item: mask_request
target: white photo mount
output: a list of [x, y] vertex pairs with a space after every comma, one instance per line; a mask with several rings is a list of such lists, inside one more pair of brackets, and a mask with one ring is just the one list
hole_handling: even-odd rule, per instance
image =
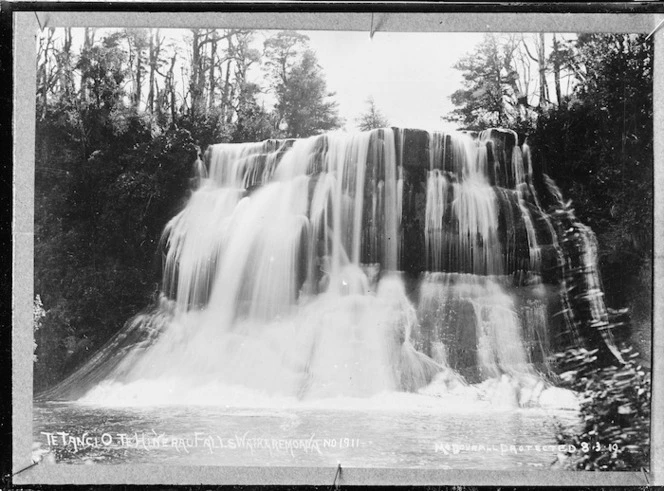
[[239, 12], [236, 7], [223, 11], [227, 4], [221, 4], [215, 12], [61, 11], [30, 11], [19, 8], [13, 11], [14, 41], [14, 184], [13, 253], [14, 261], [12, 346], [13, 412], [13, 481], [15, 485], [42, 484], [219, 484], [402, 485], [576, 485], [664, 485], [664, 407], [664, 358], [653, 356], [652, 377], [651, 472], [589, 472], [539, 471], [529, 472], [360, 468], [346, 467], [342, 461], [335, 467], [324, 468], [292, 467], [222, 467], [200, 466], [114, 465], [103, 466], [36, 465], [31, 462], [32, 427], [32, 335], [35, 114], [35, 32], [44, 27], [156, 27], [185, 28], [192, 27], [367, 31], [371, 37], [381, 31], [418, 32], [428, 31], [505, 32], [537, 31], [556, 32], [619, 32], [648, 33], [655, 40], [654, 93], [654, 184], [655, 188], [653, 354], [664, 353], [664, 241], [664, 95], [664, 28], [664, 13], [533, 13], [446, 12], [444, 5], [427, 8], [427, 13], [390, 11], [388, 5], [383, 12], [366, 5], [366, 11], [349, 13], [297, 9], [276, 11], [273, 3], [268, 11], [261, 11], [262, 3], [256, 3], [250, 11]]

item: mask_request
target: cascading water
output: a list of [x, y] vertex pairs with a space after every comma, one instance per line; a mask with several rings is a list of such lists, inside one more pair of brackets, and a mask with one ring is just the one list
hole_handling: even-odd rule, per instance
[[[332, 133], [300, 140], [270, 140], [260, 143], [213, 145], [197, 165], [197, 185], [186, 207], [165, 227], [163, 297], [153, 312], [136, 317], [84, 367], [49, 393], [46, 397], [94, 401], [139, 400], [147, 387], [157, 388], [165, 403], [196, 390], [211, 393], [223, 387], [303, 399], [369, 395], [387, 391], [416, 391], [444, 373], [446, 380], [462, 380], [456, 373], [473, 382], [508, 378], [533, 380], [547, 368], [547, 358], [581, 322], [570, 310], [587, 300], [591, 306], [580, 313], [601, 324], [605, 312], [593, 263], [592, 233], [576, 222], [570, 211], [562, 212], [555, 186], [534, 174], [527, 145], [519, 146], [515, 133], [491, 129], [478, 135], [431, 133], [416, 130], [383, 129], [360, 133]], [[570, 297], [567, 292], [570, 283], [587, 285], [586, 295]], [[570, 245], [567, 236], [570, 223], [580, 238]]]

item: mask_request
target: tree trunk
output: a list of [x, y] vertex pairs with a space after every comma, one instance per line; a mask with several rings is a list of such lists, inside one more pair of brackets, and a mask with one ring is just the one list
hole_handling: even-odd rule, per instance
[[539, 77], [540, 81], [540, 107], [544, 107], [549, 100], [548, 93], [548, 88], [546, 80], [546, 69], [545, 46], [545, 40], [544, 33], [539, 33], [538, 52]]
[[208, 108], [212, 110], [216, 101], [215, 96], [216, 87], [215, 74], [216, 59], [217, 41], [216, 32], [213, 34], [214, 38], [211, 43], [210, 63], [209, 74], [209, 93]]
[[562, 104], [561, 86], [560, 79], [560, 68], [559, 47], [557, 39], [554, 32], [553, 37], [553, 54], [552, 58], [554, 74], [554, 79], [556, 95], [556, 99], [559, 106]]
[[234, 84], [232, 84], [230, 90], [230, 94], [228, 106], [228, 109], [226, 113], [226, 118], [225, 120], [227, 124], [231, 124], [233, 118], [234, 112], [233, 99], [234, 101], [235, 95], [235, 90], [236, 88]]
[[206, 31], [204, 40], [199, 45], [199, 53], [197, 73], [196, 83], [198, 99], [197, 111], [199, 115], [207, 112], [207, 109], [205, 93], [206, 73], [205, 64], [205, 49], [201, 50], [204, 44], [208, 42], [209, 33]]
[[221, 107], [221, 119], [226, 122], [228, 111], [229, 105], [231, 104], [230, 93], [230, 76], [231, 70], [232, 58], [234, 54], [234, 46], [232, 40], [232, 34], [227, 37], [228, 46], [227, 51], [228, 60], [226, 65], [226, 69], [224, 85], [222, 94]]
[[225, 120], [227, 117], [233, 96], [232, 89], [230, 81], [231, 65], [232, 61], [229, 59], [227, 63], [226, 69], [224, 91], [224, 98], [222, 102], [222, 116]]
[[64, 37], [64, 43], [61, 57], [62, 61], [60, 64], [60, 81], [61, 89], [68, 98], [73, 93], [73, 81], [71, 77], [71, 55], [72, 37], [71, 28], [65, 28]]
[[[84, 51], [91, 49], [94, 42], [94, 28], [85, 27], [84, 30]], [[87, 78], [84, 70], [81, 74], [81, 85], [80, 89], [81, 93], [81, 100], [86, 102], [88, 98], [87, 83]]]
[[134, 104], [137, 109], [139, 108], [141, 100], [142, 78], [142, 62], [141, 58], [142, 50], [140, 43], [136, 43], [136, 72], [135, 91]]
[[132, 89], [129, 95], [132, 106], [136, 106], [136, 100], [135, 96], [136, 88], [136, 77], [134, 69], [134, 55], [133, 44], [131, 34], [127, 31], [128, 58], [129, 68], [130, 68], [129, 73], [131, 80], [131, 85]]
[[[146, 104], [147, 109], [152, 115], [154, 111], [154, 91], [155, 81], [156, 59], [155, 55], [156, 49], [156, 44], [155, 35], [151, 28], [150, 30], [149, 39], [149, 65], [150, 69], [149, 76], [149, 86], [147, 99]], [[157, 37], [158, 35], [158, 29], [157, 31]]]
[[45, 41], [41, 38], [39, 38], [38, 54], [37, 59], [37, 93], [42, 103], [42, 111], [41, 118], [43, 118], [45, 114], [46, 102], [46, 83], [48, 67], [49, 47], [50, 43], [48, 37]]
[[172, 125], [177, 126], [176, 119], [177, 113], [176, 104], [177, 102], [175, 89], [174, 76], [174, 69], [176, 61], [177, 56], [178, 55], [174, 54], [171, 60], [171, 64], [169, 70], [167, 78], [167, 89], [170, 96], [170, 106]]
[[193, 36], [192, 41], [192, 58], [190, 80], [191, 108], [190, 109], [192, 118], [196, 117], [198, 105], [199, 107], [200, 96], [198, 82], [199, 78], [200, 56], [200, 34], [198, 29], [192, 29]]

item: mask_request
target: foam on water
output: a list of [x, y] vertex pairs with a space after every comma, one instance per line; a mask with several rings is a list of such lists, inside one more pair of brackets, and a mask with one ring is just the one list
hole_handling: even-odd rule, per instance
[[162, 378], [156, 381], [144, 379], [124, 384], [119, 382], [107, 381], [98, 385], [76, 402], [85, 406], [117, 408], [125, 407], [192, 406], [224, 407], [230, 409], [257, 410], [257, 415], [264, 416], [272, 411], [305, 410], [398, 412], [414, 412], [487, 413], [518, 410], [537, 411], [578, 411], [579, 405], [578, 395], [570, 391], [531, 381], [529, 385], [514, 379], [490, 379], [480, 384], [470, 385], [458, 380], [450, 383], [449, 374], [440, 376], [416, 393], [404, 392], [382, 391], [366, 397], [337, 396], [301, 399], [292, 396], [276, 395], [239, 385], [229, 385], [213, 382], [193, 387], [187, 379], [180, 377]]

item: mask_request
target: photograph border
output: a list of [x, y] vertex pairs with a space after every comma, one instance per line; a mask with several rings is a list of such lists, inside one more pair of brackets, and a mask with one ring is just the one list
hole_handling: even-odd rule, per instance
[[[235, 10], [248, 4], [217, 4], [215, 12], [143, 11], [109, 11], [13, 10], [13, 150], [14, 172], [12, 238], [13, 256], [12, 301], [12, 480], [14, 484], [250, 484], [373, 485], [552, 485], [664, 485], [664, 418], [654, 416], [664, 414], [664, 356], [652, 356], [651, 472], [517, 471], [438, 470], [433, 469], [353, 468], [342, 466], [338, 476], [338, 467], [257, 467], [122, 465], [35, 465], [31, 462], [33, 403], [33, 328], [35, 108], [36, 62], [35, 37], [38, 29], [49, 27], [166, 27], [173, 28], [206, 27], [229, 28], [366, 31], [425, 32], [631, 32], [650, 34], [655, 43], [653, 90], [654, 134], [654, 179], [653, 326], [652, 353], [664, 353], [664, 273], [664, 88], [664, 13], [636, 13], [484, 12], [476, 13], [444, 11], [446, 5], [439, 5], [437, 11], [417, 12], [390, 11], [390, 5], [354, 5], [364, 12], [318, 12], [309, 4], [288, 8], [286, 4], [254, 4], [250, 13]], [[348, 11], [348, 3], [336, 7]], [[167, 1], [158, 8], [170, 8]]]

